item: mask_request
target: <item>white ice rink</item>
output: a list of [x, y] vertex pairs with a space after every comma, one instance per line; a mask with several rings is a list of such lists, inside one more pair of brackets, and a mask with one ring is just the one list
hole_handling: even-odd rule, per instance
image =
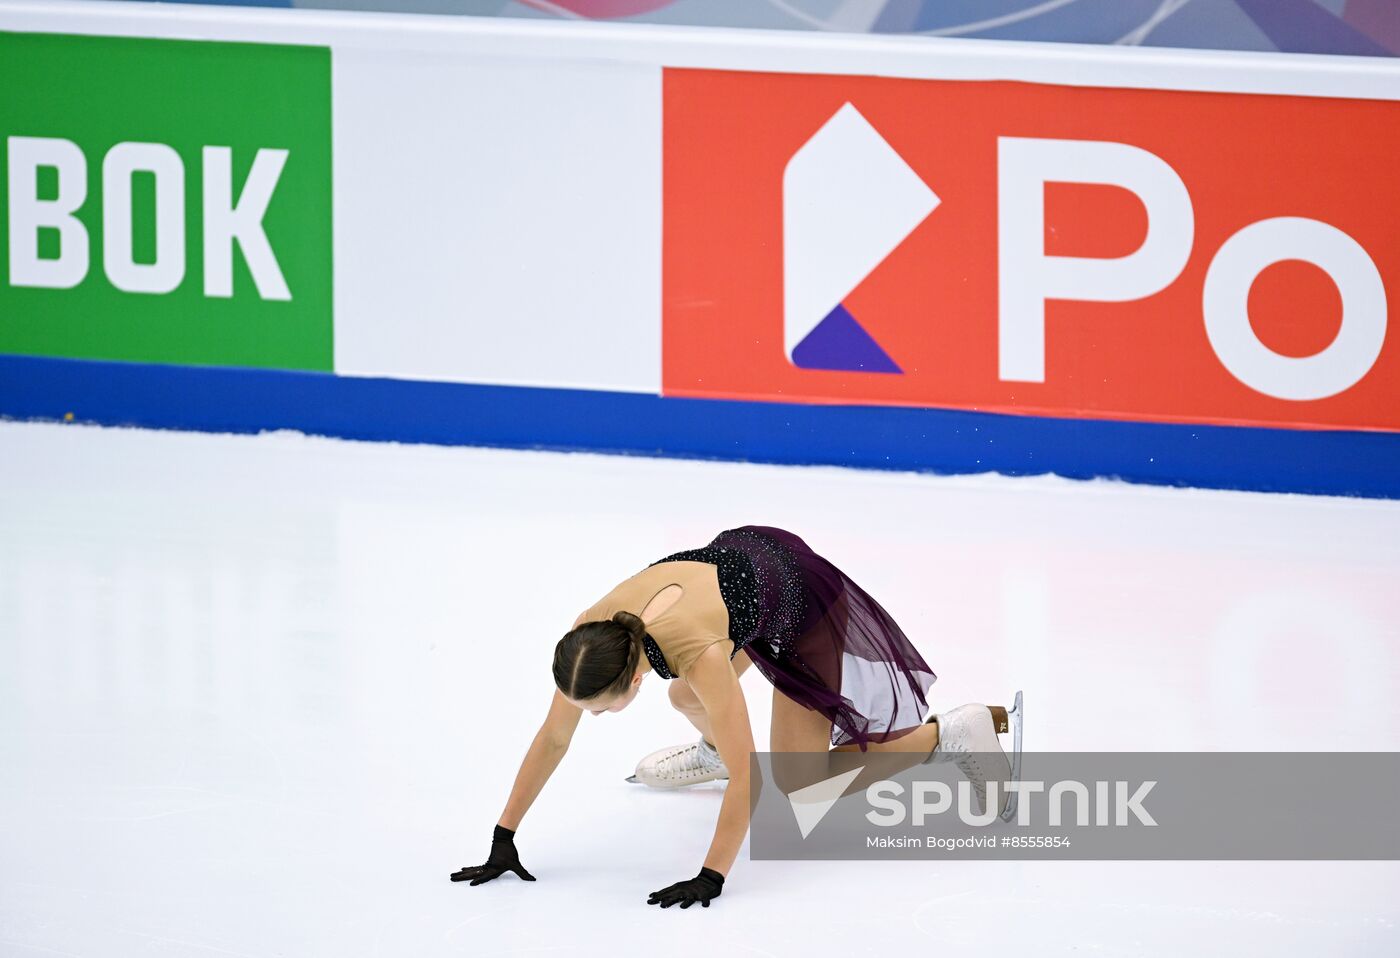
[[[652, 674], [626, 712], [583, 717], [569, 754], [521, 824], [516, 844], [535, 884], [507, 876], [477, 888], [447, 880], [453, 870], [483, 861], [518, 764], [550, 701], [552, 647], [582, 609], [648, 562], [746, 522], [790, 528], [879, 598], [939, 673], [930, 704], [937, 710], [1025, 690], [1029, 750], [1398, 750], [1400, 739], [1400, 502], [1213, 492], [1048, 479], [969, 478], [595, 455], [351, 443], [286, 434], [243, 437], [0, 422], [0, 955], [258, 956], [613, 955], [782, 956], [1316, 956], [1400, 954], [1400, 864], [1344, 862], [749, 862], [747, 844], [710, 909], [647, 906], [647, 892], [696, 874], [711, 838], [722, 785], [663, 793], [622, 781], [645, 752], [697, 737]], [[743, 677], [759, 749], [767, 748], [771, 689], [753, 668]]]

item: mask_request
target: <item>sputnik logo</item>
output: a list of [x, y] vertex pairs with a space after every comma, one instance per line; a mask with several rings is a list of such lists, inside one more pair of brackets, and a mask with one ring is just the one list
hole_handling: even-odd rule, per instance
[[901, 369], [845, 307], [843, 301], [942, 201], [854, 106], [848, 101], [789, 159], [783, 178], [784, 275], [784, 343], [788, 361], [801, 368], [902, 373]]
[[866, 766], [861, 766], [788, 793], [788, 797], [803, 839], [807, 838], [859, 774]]

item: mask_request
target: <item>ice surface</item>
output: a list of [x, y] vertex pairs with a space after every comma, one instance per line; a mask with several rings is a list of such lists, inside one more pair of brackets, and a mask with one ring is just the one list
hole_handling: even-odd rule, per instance
[[[1103, 482], [919, 475], [594, 455], [353, 443], [283, 434], [247, 437], [0, 422], [0, 955], [658, 955], [1335, 955], [1400, 953], [1397, 863], [749, 862], [744, 850], [711, 909], [646, 906], [646, 893], [697, 872], [711, 837], [722, 785], [663, 793], [623, 782], [643, 753], [697, 737], [652, 675], [626, 712], [584, 717], [569, 754], [521, 825], [518, 846], [537, 883], [506, 877], [476, 888], [447, 881], [452, 870], [482, 861], [520, 759], [549, 704], [551, 648], [581, 610], [647, 562], [747, 522], [794, 530], [877, 597], [917, 642], [940, 677], [932, 692], [935, 709], [1027, 691], [1027, 749], [1393, 750], [1400, 746], [1400, 502], [1181, 490]], [[755, 669], [743, 677], [758, 748], [767, 748], [770, 689]]]

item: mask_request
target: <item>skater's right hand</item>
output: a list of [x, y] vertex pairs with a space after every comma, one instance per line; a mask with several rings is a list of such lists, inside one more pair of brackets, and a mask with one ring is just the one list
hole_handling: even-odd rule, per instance
[[497, 824], [494, 830], [490, 854], [485, 864], [481, 865], [464, 867], [450, 876], [451, 880], [455, 882], [467, 880], [474, 886], [493, 879], [508, 871], [514, 872], [522, 879], [528, 881], [537, 880], [521, 865], [513, 840], [515, 832]]

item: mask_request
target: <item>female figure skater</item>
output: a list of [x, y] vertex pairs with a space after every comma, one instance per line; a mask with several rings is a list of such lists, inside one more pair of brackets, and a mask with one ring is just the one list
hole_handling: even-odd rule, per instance
[[[984, 804], [986, 779], [1008, 782], [1014, 773], [996, 736], [1015, 721], [1019, 756], [1020, 693], [1012, 710], [972, 703], [923, 720], [927, 690], [937, 678], [894, 620], [867, 592], [793, 533], [775, 527], [749, 525], [723, 531], [706, 546], [663, 557], [622, 582], [580, 615], [556, 646], [553, 663], [555, 690], [550, 711], [528, 750], [495, 831], [487, 862], [455, 871], [450, 879], [477, 885], [511, 871], [527, 882], [535, 879], [521, 864], [512, 838], [521, 819], [563, 757], [584, 709], [595, 715], [626, 709], [650, 672], [670, 681], [670, 700], [702, 734], [699, 742], [655, 753], [639, 764], [635, 780], [663, 788], [728, 777], [712, 844], [698, 875], [650, 893], [648, 904], [706, 906], [718, 895], [749, 827], [749, 763], [755, 744], [739, 677], [751, 663], [772, 683], [771, 752], [826, 752], [873, 751], [907, 753], [910, 763], [953, 760], [972, 783], [977, 802]], [[1015, 809], [998, 788], [1003, 818]]]

